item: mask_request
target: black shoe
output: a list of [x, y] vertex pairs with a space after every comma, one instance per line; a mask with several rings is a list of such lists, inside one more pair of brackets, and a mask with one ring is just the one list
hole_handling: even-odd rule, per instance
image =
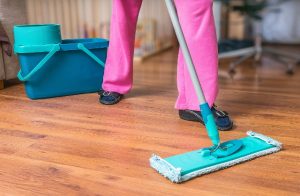
[[[232, 129], [233, 125], [233, 123], [229, 116], [227, 112], [219, 110], [217, 110], [215, 105], [212, 106], [211, 110], [214, 116], [217, 127], [220, 131], [226, 131]], [[202, 117], [201, 112], [192, 110], [179, 110], [179, 115], [181, 119], [191, 121], [196, 121], [201, 123], [204, 124]]]
[[101, 91], [98, 92], [99, 96], [100, 94], [99, 101], [99, 102], [105, 105], [112, 105], [117, 103], [122, 99], [123, 95], [119, 93], [115, 92], [113, 92], [101, 90]]

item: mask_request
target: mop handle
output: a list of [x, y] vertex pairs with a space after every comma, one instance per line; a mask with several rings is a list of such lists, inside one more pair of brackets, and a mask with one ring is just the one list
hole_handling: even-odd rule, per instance
[[203, 120], [205, 124], [208, 135], [212, 141], [213, 145], [219, 145], [220, 141], [219, 137], [219, 133], [216, 126], [213, 115], [208, 104], [207, 103], [203, 92], [196, 72], [195, 69], [188, 47], [182, 31], [174, 4], [173, 0], [165, 0], [166, 5], [173, 25], [175, 32], [181, 48], [190, 76], [200, 104], [200, 109], [202, 116]]

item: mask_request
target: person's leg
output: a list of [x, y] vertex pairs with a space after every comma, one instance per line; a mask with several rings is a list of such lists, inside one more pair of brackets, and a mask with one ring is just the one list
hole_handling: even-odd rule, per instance
[[[212, 111], [215, 117], [216, 124], [220, 130], [228, 130], [232, 128], [233, 124], [227, 113], [216, 109], [213, 105], [216, 99], [218, 91], [218, 60], [217, 41], [212, 8], [213, 0], [175, 0], [175, 2], [179, 18], [185, 38], [191, 54], [195, 67], [199, 79], [208, 104], [212, 107]], [[199, 103], [183, 56], [181, 51], [179, 51], [177, 76], [178, 96], [175, 106], [175, 108], [179, 110], [179, 115], [183, 120], [199, 121], [203, 123], [203, 119], [199, 111]]]
[[111, 25], [110, 40], [105, 68], [105, 70], [102, 87], [104, 91], [110, 91], [122, 94], [125, 94], [129, 92], [132, 86], [133, 78], [133, 66], [134, 43], [137, 20], [139, 12], [142, 2], [142, 0], [113, 0], [113, 8], [111, 20]]
[[[217, 41], [214, 21], [212, 9], [212, 0], [175, 0], [175, 3], [179, 18], [185, 38], [191, 54], [201, 85], [205, 95], [206, 99], [210, 106], [212, 106], [216, 98], [218, 90], [218, 62]], [[186, 109], [199, 111], [199, 103], [184, 59], [180, 50], [179, 52], [178, 63], [177, 78], [178, 92], [179, 94], [176, 102], [175, 109], [184, 110]]]

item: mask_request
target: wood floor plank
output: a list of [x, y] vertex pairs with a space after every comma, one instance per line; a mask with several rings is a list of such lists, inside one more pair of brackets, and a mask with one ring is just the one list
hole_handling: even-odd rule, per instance
[[226, 71], [227, 65], [221, 63], [219, 76], [220, 88], [217, 105], [229, 112], [235, 123], [233, 131], [220, 133], [223, 141], [243, 137], [248, 129], [260, 132], [283, 142], [285, 148], [281, 152], [260, 158], [217, 172], [193, 180], [179, 185], [171, 183], [150, 168], [148, 160], [152, 153], [168, 156], [208, 146], [210, 142], [203, 126], [198, 123], [182, 121], [174, 108], [177, 93], [176, 86], [176, 52], [170, 51], [134, 66], [134, 88], [119, 104], [112, 106], [105, 106], [98, 104], [98, 94], [89, 94], [31, 101], [26, 96], [23, 85], [12, 85], [0, 91], [0, 187], [1, 193], [8, 195], [147, 195], [300, 195], [300, 189], [300, 136], [297, 131], [300, 126], [300, 73], [296, 71], [294, 76], [285, 75], [283, 66], [267, 58], [263, 58], [262, 65], [255, 67], [250, 60], [238, 67], [236, 75], [232, 78]]
[[[3, 182], [11, 183], [15, 188], [19, 188], [23, 191], [34, 194], [42, 194], [59, 195], [63, 192], [67, 193], [70, 195], [74, 194], [79, 195], [93, 195], [97, 193], [100, 195], [125, 195], [129, 194], [140, 195], [142, 192], [146, 194], [166, 194], [174, 188], [176, 189], [176, 185], [170, 183], [169, 186], [165, 186], [155, 181], [151, 181], [145, 178], [143, 182], [137, 179], [138, 176], [134, 178], [122, 176], [117, 176], [110, 173], [104, 173], [99, 171], [83, 169], [82, 168], [53, 164], [41, 161], [37, 161], [9, 156], [0, 155], [0, 165], [2, 169], [5, 164], [6, 171], [0, 170], [3, 174], [0, 178]], [[195, 191], [187, 187], [181, 188], [187, 193], [195, 193], [202, 194], [208, 191], [200, 190]], [[20, 179], [23, 183], [17, 183]], [[178, 193], [174, 195], [181, 195]]]

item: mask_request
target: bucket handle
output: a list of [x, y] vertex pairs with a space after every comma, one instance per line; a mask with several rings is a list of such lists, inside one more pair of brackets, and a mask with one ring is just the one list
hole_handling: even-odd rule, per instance
[[[27, 81], [37, 72], [41, 69], [44, 65], [56, 52], [60, 50], [60, 48], [59, 44], [55, 44], [51, 50], [38, 64], [34, 69], [32, 69], [30, 73], [25, 76], [22, 75], [22, 71], [20, 70], [18, 73], [17, 77], [18, 77], [20, 81]], [[104, 67], [105, 63], [102, 61], [88, 49], [81, 43], [79, 43], [76, 47], [84, 52], [99, 64], [103, 67]]]
[[35, 68], [31, 70], [30, 73], [25, 76], [22, 75], [22, 71], [21, 70], [19, 71], [17, 77], [20, 79], [18, 80], [25, 82], [23, 81], [28, 81], [33, 75], [41, 69], [44, 65], [56, 52], [60, 50], [60, 48], [59, 44], [55, 44], [51, 50], [37, 65], [37, 66], [33, 67]]
[[103, 67], [104, 67], [105, 63], [102, 61], [93, 53], [88, 49], [81, 43], [78, 43], [77, 47], [84, 52], [99, 64]]

